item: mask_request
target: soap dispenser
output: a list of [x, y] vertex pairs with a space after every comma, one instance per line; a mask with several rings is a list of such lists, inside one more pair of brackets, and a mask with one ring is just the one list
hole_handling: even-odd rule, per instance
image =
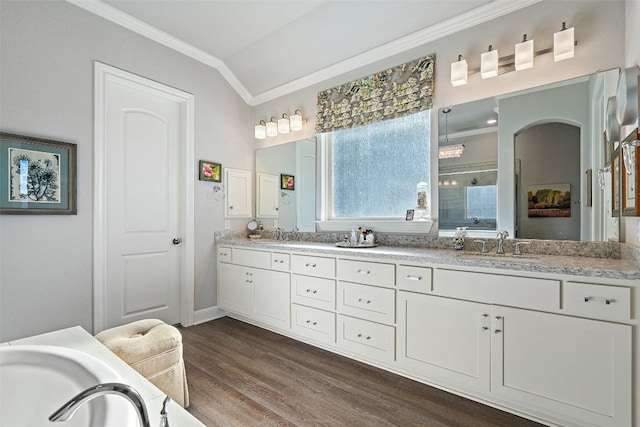
[[467, 227], [457, 227], [454, 235], [453, 242], [453, 248], [456, 250], [460, 250], [464, 249], [464, 242], [467, 235]]

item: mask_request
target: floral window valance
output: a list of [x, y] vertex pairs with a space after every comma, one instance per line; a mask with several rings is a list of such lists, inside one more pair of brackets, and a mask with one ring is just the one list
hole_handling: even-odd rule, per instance
[[316, 132], [320, 133], [356, 127], [419, 112], [433, 107], [432, 101], [434, 82], [435, 54], [431, 54], [395, 67], [350, 82], [318, 93], [317, 98]]

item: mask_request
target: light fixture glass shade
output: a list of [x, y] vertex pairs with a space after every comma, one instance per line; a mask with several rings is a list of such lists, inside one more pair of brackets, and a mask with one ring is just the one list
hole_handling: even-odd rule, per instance
[[438, 156], [439, 159], [455, 158], [459, 157], [463, 154], [465, 146], [462, 144], [456, 144], [452, 145], [443, 146], [439, 147]]
[[487, 52], [481, 54], [481, 75], [483, 79], [494, 77], [498, 75], [498, 68], [499, 56], [497, 50], [492, 50], [490, 45], [490, 50]]
[[270, 123], [269, 121], [266, 125], [266, 135], [270, 137], [275, 136], [277, 136], [278, 132], [278, 127], [277, 122], [276, 122], [274, 117], [272, 117]]
[[289, 118], [290, 128], [291, 131], [297, 131], [302, 130], [303, 122], [303, 118], [301, 112], [297, 109], [294, 114]]
[[278, 133], [283, 134], [289, 133], [290, 131], [290, 121], [288, 117], [285, 117], [287, 113], [283, 114], [282, 118], [278, 119], [277, 125], [277, 129]]
[[267, 137], [266, 128], [265, 122], [261, 120], [259, 124], [255, 126], [255, 132], [254, 134], [256, 139], [264, 139]]
[[454, 87], [463, 85], [467, 84], [468, 64], [466, 60], [459, 56], [459, 61], [451, 63], [451, 83]]
[[554, 61], [557, 62], [566, 59], [572, 58], [574, 55], [574, 47], [575, 43], [574, 34], [574, 28], [572, 27], [567, 29], [564, 22], [563, 24], [563, 28], [561, 31], [554, 33]]
[[525, 40], [522, 42], [515, 45], [515, 69], [518, 71], [531, 68], [533, 67], [534, 51], [534, 40], [527, 40], [525, 35]]
[[631, 141], [627, 141], [623, 143], [622, 142], [623, 162], [624, 160], [625, 170], [628, 175], [633, 175], [636, 167], [635, 162], [635, 152], [637, 148], [636, 145], [638, 141], [629, 142]]

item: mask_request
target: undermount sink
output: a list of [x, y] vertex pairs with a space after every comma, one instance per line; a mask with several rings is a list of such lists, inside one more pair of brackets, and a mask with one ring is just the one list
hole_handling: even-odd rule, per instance
[[505, 254], [489, 253], [471, 252], [469, 253], [464, 253], [456, 254], [456, 257], [465, 258], [470, 258], [474, 259], [483, 258], [487, 260], [497, 261], [502, 260], [510, 262], [539, 262], [540, 258], [536, 256], [530, 255], [517, 255]]
[[[49, 427], [56, 425], [48, 420], [49, 416], [74, 396], [89, 387], [106, 382], [122, 382], [120, 375], [107, 365], [87, 353], [60, 347], [41, 345], [17, 345], [0, 347], [0, 426], [11, 426]], [[80, 408], [74, 417], [58, 425], [66, 427], [106, 426], [137, 426], [137, 416], [130, 404], [117, 396], [101, 396]]]

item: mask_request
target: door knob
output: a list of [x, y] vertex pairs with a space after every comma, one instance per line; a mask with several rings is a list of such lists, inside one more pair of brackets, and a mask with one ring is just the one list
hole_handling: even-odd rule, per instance
[[180, 244], [181, 243], [181, 239], [179, 238], [174, 238], [172, 241], [173, 244], [176, 245]]

